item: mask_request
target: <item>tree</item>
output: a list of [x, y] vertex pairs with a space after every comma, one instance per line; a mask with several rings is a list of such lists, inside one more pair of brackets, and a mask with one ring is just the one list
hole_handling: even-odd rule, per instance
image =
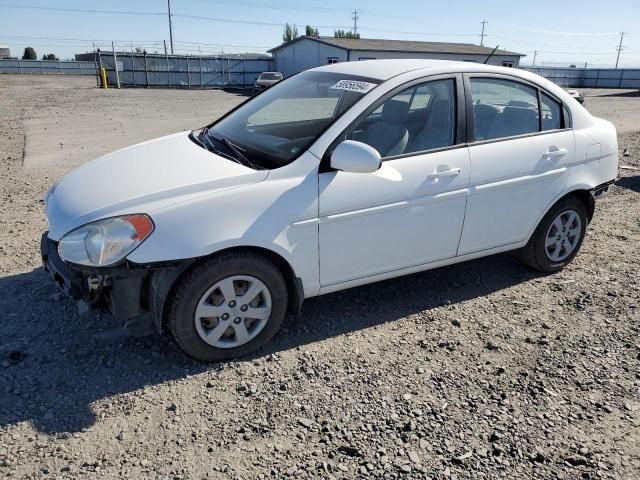
[[306, 25], [305, 30], [305, 35], [308, 36], [315, 37], [319, 37], [319, 31], [318, 29], [313, 27], [310, 25]]
[[288, 23], [286, 23], [284, 29], [284, 31], [282, 37], [284, 43], [288, 42], [293, 40], [298, 37], [299, 37], [298, 31], [296, 26], [294, 24], [293, 26]]
[[354, 34], [354, 33], [350, 31], [338, 30], [334, 30], [334, 37], [337, 38], [358, 39], [360, 39], [360, 34], [358, 33]]
[[51, 53], [43, 55], [43, 60], [59, 60], [57, 56], [55, 54]]
[[23, 54], [22, 59], [31, 60], [36, 60], [37, 58], [37, 54], [35, 50], [31, 47], [26, 47]]

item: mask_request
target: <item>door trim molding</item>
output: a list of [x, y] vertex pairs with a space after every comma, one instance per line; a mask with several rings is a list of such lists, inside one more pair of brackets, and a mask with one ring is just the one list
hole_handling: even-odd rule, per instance
[[429, 195], [409, 198], [409, 199], [350, 211], [330, 213], [319, 217], [320, 223], [328, 223], [342, 220], [355, 218], [373, 214], [378, 214], [384, 212], [424, 205], [430, 203], [435, 203], [440, 201], [449, 200], [459, 197], [466, 197], [469, 191], [468, 187], [460, 189]]

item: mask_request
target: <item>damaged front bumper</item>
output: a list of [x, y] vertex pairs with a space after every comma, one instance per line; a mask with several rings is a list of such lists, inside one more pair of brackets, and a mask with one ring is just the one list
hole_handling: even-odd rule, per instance
[[117, 321], [125, 321], [145, 315], [150, 315], [158, 331], [162, 331], [164, 306], [172, 285], [179, 276], [193, 262], [189, 260], [161, 264], [143, 265], [126, 262], [115, 267], [93, 268], [70, 264], [62, 260], [58, 253], [58, 243], [48, 238], [48, 232], [44, 232], [41, 239], [41, 254], [44, 270], [49, 272], [54, 281], [63, 292], [76, 301], [80, 312], [96, 309], [109, 311]]

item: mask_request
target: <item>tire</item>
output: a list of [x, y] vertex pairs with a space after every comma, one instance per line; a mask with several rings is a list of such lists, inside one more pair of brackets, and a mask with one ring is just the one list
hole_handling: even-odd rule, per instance
[[[557, 202], [542, 219], [526, 246], [521, 250], [520, 255], [524, 262], [532, 268], [542, 272], [549, 273], [559, 271], [571, 262], [579, 251], [584, 239], [588, 222], [587, 209], [581, 200], [573, 196], [568, 196]], [[577, 220], [569, 225], [573, 213], [575, 213]], [[560, 225], [568, 231], [559, 229]], [[572, 251], [567, 251], [570, 246]], [[570, 234], [575, 231], [575, 235]]]
[[[217, 362], [245, 356], [260, 349], [277, 333], [287, 312], [288, 294], [285, 280], [279, 269], [268, 259], [250, 252], [236, 252], [216, 256], [196, 266], [179, 280], [168, 302], [167, 315], [167, 326], [177, 344], [188, 355], [203, 362]], [[250, 292], [263, 287], [254, 299], [243, 300]], [[256, 311], [256, 319], [245, 317]], [[245, 294], [235, 292], [240, 291], [246, 287]]]

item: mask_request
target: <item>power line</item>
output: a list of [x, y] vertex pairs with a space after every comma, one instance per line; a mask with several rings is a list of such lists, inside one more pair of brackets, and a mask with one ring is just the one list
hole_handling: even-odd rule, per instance
[[345, 8], [341, 8], [317, 6], [313, 6], [296, 4], [269, 3], [261, 2], [240, 0], [236, 1], [220, 0], [222, 1], [212, 0], [199, 0], [208, 3], [220, 3], [235, 6], [261, 8], [279, 10], [296, 10], [313, 11], [339, 13], [344, 13], [348, 10]]
[[580, 32], [560, 31], [556, 31], [548, 30], [525, 26], [510, 23], [494, 22], [495, 23], [512, 28], [526, 30], [533, 32], [542, 33], [561, 35], [572, 36], [608, 36], [619, 35], [615, 32]]
[[[104, 39], [82, 39], [76, 38], [54, 37], [25, 36], [0, 35], [0, 38], [12, 38], [16, 39], [39, 40], [53, 40], [68, 41], [91, 42], [98, 42], [100, 41], [105, 42], [109, 42], [112, 40]], [[136, 43], [145, 42], [155, 42], [158, 40], [119, 40], [119, 42], [125, 42], [129, 43], [132, 42]]]
[[270, 48], [273, 46], [269, 46], [261, 45], [263, 46], [251, 45], [224, 44], [213, 43], [197, 42], [181, 41], [177, 41], [174, 43], [181, 44], [193, 45], [214, 46], [230, 47], [243, 48]]
[[[10, 8], [27, 9], [80, 13], [120, 15], [135, 15], [164, 16], [168, 14], [164, 12], [140, 11], [110, 10], [87, 9], [37, 6], [28, 5], [0, 4], [0, 7]], [[252, 21], [197, 15], [171, 13], [170, 17], [178, 17], [191, 19], [230, 23], [266, 26], [282, 27], [285, 23], [281, 23], [258, 21]], [[319, 25], [318, 28], [350, 28], [343, 25], [339, 26], [333, 25]]]
[[[283, 27], [284, 23], [242, 20], [207, 16], [183, 14], [175, 13], [171, 16], [176, 17], [206, 21], [253, 25], [266, 26]], [[350, 28], [349, 26], [339, 25], [311, 25], [317, 28], [338, 29], [346, 29]]]
[[144, 16], [148, 15], [153, 16], [166, 15], [160, 12], [138, 11], [110, 10], [86, 9], [69, 8], [59, 7], [51, 7], [27, 5], [4, 4], [0, 4], [0, 7], [10, 8], [27, 9], [54, 11], [78, 13], [108, 14], [117, 15], [140, 15]]
[[468, 37], [476, 37], [478, 34], [458, 33], [439, 33], [419, 32], [415, 31], [395, 30], [391, 30], [383, 29], [368, 27], [358, 27], [362, 30], [378, 32], [387, 33], [396, 33], [417, 35], [430, 36], [436, 36], [459, 37], [463, 36]]

